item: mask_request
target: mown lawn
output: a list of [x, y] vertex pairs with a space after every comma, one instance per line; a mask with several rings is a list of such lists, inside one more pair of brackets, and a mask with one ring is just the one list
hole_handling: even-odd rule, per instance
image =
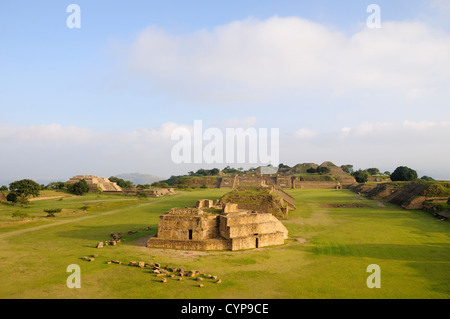
[[[16, 207], [0, 204], [0, 298], [296, 298], [450, 298], [450, 223], [441, 221], [422, 211], [408, 211], [376, 201], [366, 200], [347, 190], [292, 190], [288, 192], [297, 199], [297, 210], [290, 213], [290, 217], [283, 222], [290, 232], [285, 245], [246, 251], [192, 252], [145, 248], [145, 239], [156, 232], [159, 215], [174, 207], [190, 206], [202, 198], [217, 199], [228, 191], [220, 189], [204, 189], [188, 192], [180, 192], [177, 196], [139, 200], [124, 196], [92, 195], [32, 202], [28, 209], [35, 219], [27, 222], [13, 223], [10, 216]], [[189, 269], [202, 269], [207, 274], [215, 275], [223, 281], [220, 285], [208, 279], [203, 280], [204, 288], [197, 288], [198, 282], [188, 278], [180, 282], [170, 278], [164, 284], [147, 269], [105, 263], [114, 258], [125, 263], [132, 261], [157, 262], [174, 267], [183, 266]], [[70, 263], [81, 266], [81, 289], [70, 289], [66, 287], [67, 267]], [[101, 249], [94, 248], [97, 242], [109, 239], [111, 232], [126, 232], [138, 229], [138, 234], [124, 236], [125, 241], [115, 246], [107, 246]], [[367, 268], [371, 264], [378, 264], [381, 270], [381, 289], [369, 289], [366, 284]], [[45, 218], [44, 208], [63, 208], [63, 212], [55, 218]], [[86, 262], [81, 257], [99, 254], [94, 262]], [[344, 209], [328, 204], [347, 204]], [[85, 205], [91, 207], [86, 212], [78, 209]], [[148, 226], [152, 227], [150, 231], [142, 230]], [[295, 239], [306, 239], [305, 243]]]

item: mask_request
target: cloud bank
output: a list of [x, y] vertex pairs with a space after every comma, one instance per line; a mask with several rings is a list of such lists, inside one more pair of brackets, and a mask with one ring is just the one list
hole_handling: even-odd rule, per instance
[[[216, 163], [209, 165], [198, 165], [174, 164], [171, 158], [171, 151], [176, 142], [171, 140], [171, 133], [177, 128], [185, 128], [191, 131], [193, 125], [172, 123], [165, 123], [155, 129], [139, 129], [121, 132], [97, 131], [70, 126], [65, 127], [57, 124], [37, 126], [0, 126], [0, 148], [5, 151], [0, 170], [2, 182], [24, 178], [49, 179], [49, 178], [64, 179], [79, 174], [92, 174], [108, 177], [112, 175], [127, 172], [142, 172], [168, 177], [172, 175], [183, 174], [193, 169], [203, 167], [226, 167], [228, 163]], [[354, 127], [345, 127], [337, 131], [319, 132], [306, 128], [280, 135], [280, 162], [291, 165], [306, 162], [320, 163], [328, 159], [339, 165], [352, 164], [357, 168], [377, 167], [383, 170], [394, 170], [397, 166], [406, 165], [418, 170], [420, 175], [428, 175], [441, 179], [450, 179], [450, 168], [448, 164], [448, 150], [443, 146], [447, 145], [450, 134], [450, 121], [431, 122], [427, 121], [417, 122], [405, 121], [401, 123], [383, 122], [367, 122]], [[230, 122], [243, 124], [248, 123], [248, 119], [239, 120], [233, 117]], [[9, 167], [21, 167], [20, 175]], [[231, 166], [246, 166], [232, 163]]]
[[369, 29], [364, 26], [352, 35], [297, 17], [275, 17], [265, 20], [249, 19], [230, 23], [213, 29], [178, 35], [172, 35], [155, 26], [151, 26], [140, 33], [129, 52], [129, 66], [132, 73], [146, 77], [152, 84], [187, 100], [212, 105], [239, 103], [259, 103], [288, 96], [297, 97], [313, 96], [318, 98], [347, 97], [358, 95], [370, 95], [378, 100], [380, 94], [384, 97], [394, 97], [407, 101], [433, 96], [448, 99], [450, 83], [450, 35], [433, 29], [421, 22], [383, 22], [381, 29]]

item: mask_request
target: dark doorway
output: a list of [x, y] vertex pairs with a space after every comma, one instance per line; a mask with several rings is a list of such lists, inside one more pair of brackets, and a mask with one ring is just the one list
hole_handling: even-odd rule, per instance
[[255, 247], [255, 248], [259, 248], [259, 238], [256, 238]]
[[189, 230], [189, 240], [192, 240], [193, 238], [193, 230]]

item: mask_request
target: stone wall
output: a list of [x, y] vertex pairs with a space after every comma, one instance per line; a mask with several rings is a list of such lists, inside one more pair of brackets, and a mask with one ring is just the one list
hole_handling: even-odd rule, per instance
[[0, 202], [2, 202], [6, 201], [6, 196], [2, 193], [0, 191]]
[[277, 185], [282, 188], [292, 188], [293, 186], [292, 181], [292, 177], [288, 176], [277, 176], [276, 179], [276, 185]]
[[149, 239], [147, 243], [147, 247], [154, 248], [178, 249], [183, 250], [232, 250], [231, 240], [221, 239], [197, 240], [192, 240], [188, 241], [182, 240], [162, 240], [158, 238], [154, 237]]
[[295, 180], [294, 181], [294, 188], [299, 189], [336, 189], [339, 183], [335, 182], [315, 181], [301, 181], [297, 179]]
[[[200, 187], [204, 185], [210, 188], [226, 188], [249, 187], [271, 186], [276, 185], [280, 187], [289, 189], [294, 188], [336, 188], [338, 182], [341, 182], [342, 187], [347, 188], [356, 182], [352, 176], [343, 175], [335, 176], [328, 175], [320, 176], [322, 179], [326, 178], [329, 180], [313, 180], [318, 178], [317, 176], [311, 176], [299, 177], [275, 175], [264, 175], [260, 176], [254, 175], [243, 175], [241, 176], [234, 177], [229, 176], [219, 177], [197, 177], [186, 179], [187, 186], [192, 187]], [[312, 180], [303, 180], [308, 178]]]
[[215, 238], [219, 236], [218, 227], [218, 221], [217, 216], [188, 216], [163, 214], [160, 218], [158, 226], [158, 238], [161, 239], [188, 240], [203, 240]]
[[221, 188], [231, 188], [233, 187], [234, 179], [233, 177], [222, 177], [220, 181], [219, 186]]

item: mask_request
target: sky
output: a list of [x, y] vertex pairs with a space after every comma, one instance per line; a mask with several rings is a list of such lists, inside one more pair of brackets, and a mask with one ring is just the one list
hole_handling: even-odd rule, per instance
[[[450, 180], [449, 154], [450, 114], [450, 1], [437, 0], [255, 1], [121, 1], [1, 0], [0, 6], [0, 185], [24, 178], [40, 181], [67, 180], [74, 175], [89, 174], [107, 177], [123, 173], [147, 173], [165, 178], [201, 168], [233, 166], [248, 168], [268, 164], [262, 161], [255, 163], [175, 163], [171, 155], [175, 142], [170, 138], [178, 127], [194, 132], [194, 121], [201, 120], [204, 128], [216, 128], [225, 133], [226, 128], [279, 129], [279, 161], [285, 164], [331, 161], [338, 165], [353, 164], [356, 169], [374, 167], [392, 172], [397, 166], [409, 166], [420, 174]], [[366, 10], [371, 3], [380, 7], [380, 28], [370, 28], [367, 22], [373, 12]], [[67, 22], [73, 12], [66, 9], [72, 3], [80, 8], [80, 28], [69, 28]]]

